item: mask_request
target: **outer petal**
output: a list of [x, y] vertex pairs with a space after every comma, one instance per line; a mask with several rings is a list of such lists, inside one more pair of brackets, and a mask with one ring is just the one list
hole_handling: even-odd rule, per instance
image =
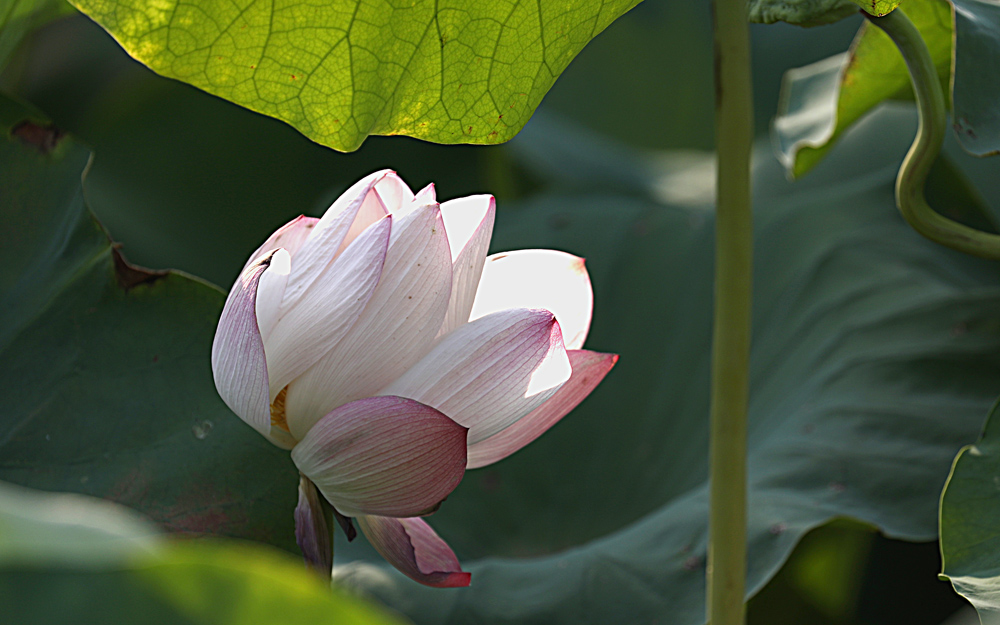
[[295, 255], [319, 221], [318, 218], [301, 215], [290, 221], [270, 235], [268, 239], [257, 249], [247, 262], [244, 268], [245, 269], [257, 258], [265, 253], [278, 248], [283, 248], [291, 255]]
[[386, 214], [374, 189], [375, 184], [388, 174], [387, 169], [368, 176], [355, 184], [340, 196], [318, 221], [313, 224], [306, 239], [293, 254], [292, 266], [285, 296], [287, 307], [294, 305], [305, 293], [312, 284], [365, 228]]
[[267, 435], [270, 429], [270, 419], [268, 389], [268, 372], [263, 342], [259, 330], [255, 311], [258, 287], [261, 277], [270, 266], [277, 249], [259, 258], [244, 269], [229, 293], [221, 315], [213, 343], [211, 357], [212, 370], [217, 390], [227, 406], [243, 420], [263, 435]]
[[490, 241], [495, 218], [495, 199], [488, 195], [479, 195], [452, 200], [440, 205], [453, 258], [453, 283], [449, 308], [438, 335], [444, 335], [467, 322], [472, 308]]
[[435, 204], [419, 208], [400, 217], [394, 223], [382, 276], [363, 313], [342, 341], [332, 350], [290, 385], [286, 401], [288, 425], [293, 435], [300, 439], [323, 416], [339, 405], [370, 396], [401, 375], [429, 350], [446, 311], [451, 287], [451, 258], [439, 209]]
[[362, 515], [357, 518], [359, 525], [373, 547], [392, 565], [410, 578], [427, 586], [440, 587], [465, 587], [470, 585], [471, 573], [463, 572], [455, 554], [424, 520], [417, 518], [391, 518], [378, 516]]
[[300, 476], [299, 493], [298, 503], [294, 513], [296, 541], [308, 565], [318, 572], [327, 576], [331, 575], [333, 557], [332, 546], [332, 529], [327, 522], [319, 495], [313, 483], [304, 476]]
[[403, 208], [409, 207], [414, 198], [414, 194], [407, 184], [394, 172], [390, 172], [376, 184], [375, 189], [387, 211], [392, 214], [395, 214]]
[[[379, 280], [388, 246], [391, 227], [391, 216], [369, 227], [350, 247], [322, 272], [308, 290], [286, 310], [284, 302], [280, 318], [264, 343], [269, 375], [270, 397], [272, 401], [283, 388], [313, 365], [342, 339], [361, 314]], [[286, 291], [292, 288], [290, 278]]]
[[382, 396], [363, 399], [339, 407], [319, 421], [292, 451], [292, 458], [299, 470], [311, 480], [333, 506], [343, 515], [375, 514], [385, 516], [416, 516], [434, 509], [458, 484], [463, 476], [466, 462], [466, 429], [433, 408], [407, 398]]
[[508, 427], [546, 401], [570, 377], [571, 367], [563, 345], [560, 329], [552, 313], [545, 310], [513, 309], [495, 313], [463, 326], [448, 335], [404, 375], [382, 390], [381, 394], [409, 397], [433, 407], [470, 429], [468, 441], [471, 446]]
[[603, 379], [618, 360], [618, 355], [581, 350], [567, 351], [572, 368], [572, 376], [549, 400], [509, 427], [491, 437], [469, 446], [467, 469], [479, 468], [496, 462], [514, 453], [538, 437], [554, 425], [586, 398]]
[[419, 191], [417, 193], [413, 201], [419, 205], [437, 203], [435, 185], [431, 183]]
[[585, 266], [584, 259], [561, 251], [538, 249], [507, 252], [491, 255], [486, 260], [470, 316], [470, 321], [506, 308], [540, 308], [552, 311], [560, 324], [567, 349], [579, 349], [584, 344], [591, 320], [593, 305], [593, 297], [590, 279]]

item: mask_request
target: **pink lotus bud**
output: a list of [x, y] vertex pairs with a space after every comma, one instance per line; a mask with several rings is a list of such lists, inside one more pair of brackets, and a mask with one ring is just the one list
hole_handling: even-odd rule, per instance
[[[469, 582], [447, 545], [421, 520], [409, 518], [432, 512], [458, 484], [467, 468], [481, 467], [512, 454], [548, 429], [588, 395], [614, 364], [617, 356], [581, 350], [590, 324], [593, 294], [583, 260], [560, 251], [526, 250], [486, 256], [496, 211], [493, 196], [472, 196], [437, 204], [433, 184], [416, 194], [392, 171], [380, 171], [359, 181], [334, 202], [322, 218], [298, 217], [274, 233], [250, 258], [228, 296], [213, 344], [212, 365], [218, 393], [237, 415], [279, 447], [292, 450], [292, 461], [342, 517], [356, 517], [380, 553], [407, 575], [430, 585], [464, 585]], [[296, 518], [317, 519], [303, 498]]]

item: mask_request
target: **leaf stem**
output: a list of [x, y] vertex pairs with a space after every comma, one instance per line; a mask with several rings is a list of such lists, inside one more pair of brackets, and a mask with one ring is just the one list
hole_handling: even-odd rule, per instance
[[896, 186], [897, 205], [904, 219], [921, 235], [940, 244], [971, 255], [992, 259], [1000, 259], [1000, 235], [980, 231], [949, 219], [936, 212], [926, 201], [924, 194], [926, 178], [942, 146], [947, 126], [945, 99], [935, 67], [926, 44], [917, 29], [900, 7], [883, 17], [874, 17], [862, 11], [863, 15], [888, 35], [899, 49], [908, 67], [916, 98], [919, 120], [917, 133], [897, 175]]
[[752, 223], [750, 173], [750, 159], [753, 135], [752, 88], [746, 0], [714, 0], [713, 11], [715, 41], [717, 185], [714, 333], [712, 354], [709, 542], [707, 576], [707, 616], [712, 625], [741, 625], [744, 621], [745, 580], [747, 559], [746, 508], [746, 442], [752, 285]]

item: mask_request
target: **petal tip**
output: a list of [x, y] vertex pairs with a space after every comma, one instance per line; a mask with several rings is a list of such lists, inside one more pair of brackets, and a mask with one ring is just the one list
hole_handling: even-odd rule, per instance
[[469, 572], [460, 571], [448, 574], [441, 582], [440, 587], [445, 588], [469, 587], [471, 583], [471, 573]]

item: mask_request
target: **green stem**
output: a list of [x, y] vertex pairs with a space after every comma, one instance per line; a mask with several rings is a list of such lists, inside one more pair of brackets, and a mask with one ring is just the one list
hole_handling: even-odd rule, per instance
[[752, 223], [750, 177], [750, 158], [753, 136], [752, 93], [746, 0], [714, 0], [715, 65], [716, 69], [716, 146], [718, 158], [715, 282], [715, 304], [711, 395], [710, 490], [707, 614], [712, 625], [741, 625], [744, 621], [744, 607], [746, 564], [746, 441], [752, 277]]
[[896, 184], [896, 198], [898, 207], [905, 220], [921, 235], [940, 244], [971, 255], [992, 259], [1000, 259], [1000, 235], [983, 232], [951, 220], [934, 211], [926, 202], [924, 188], [928, 173], [942, 146], [947, 125], [945, 100], [937, 73], [926, 44], [917, 29], [900, 7], [883, 17], [875, 17], [862, 12], [873, 24], [886, 32], [900, 50], [909, 70], [915, 94], [919, 116], [919, 124], [916, 136], [898, 173]]

